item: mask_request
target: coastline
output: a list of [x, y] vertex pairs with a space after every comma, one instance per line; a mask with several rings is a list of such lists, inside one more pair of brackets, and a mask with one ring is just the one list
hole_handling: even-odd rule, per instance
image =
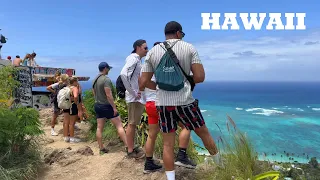
[[[287, 156], [283, 154], [275, 155], [266, 156], [259, 154], [258, 157], [258, 161], [265, 161], [273, 163], [295, 163], [304, 164], [308, 164], [308, 163], [311, 158], [310, 156], [308, 160], [306, 157], [307, 156], [299, 157], [293, 156], [293, 160], [289, 160], [289, 157], [291, 157], [291, 156], [287, 157]], [[209, 152], [206, 150], [201, 150], [197, 149], [198, 155], [201, 156], [210, 156]], [[282, 155], [282, 157], [280, 156]]]

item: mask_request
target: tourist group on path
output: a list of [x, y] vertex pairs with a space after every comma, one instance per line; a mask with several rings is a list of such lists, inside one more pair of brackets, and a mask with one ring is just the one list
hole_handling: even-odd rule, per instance
[[[100, 150], [100, 154], [108, 153], [108, 149], [103, 146], [102, 137], [103, 130], [106, 120], [110, 120], [116, 128], [118, 133], [126, 148], [128, 158], [133, 158], [138, 159], [145, 158], [144, 173], [149, 173], [162, 170], [162, 166], [159, 162], [153, 158], [154, 151], [157, 134], [161, 131], [163, 138], [163, 159], [165, 171], [168, 180], [174, 180], [175, 176], [174, 165], [181, 166], [188, 168], [195, 168], [196, 164], [189, 159], [186, 152], [192, 130], [200, 137], [205, 147], [209, 152], [215, 163], [220, 164], [221, 162], [219, 153], [216, 145], [206, 125], [198, 104], [198, 100], [194, 99], [192, 92], [196, 83], [202, 83], [205, 79], [205, 72], [197, 51], [193, 45], [182, 40], [185, 34], [182, 30], [182, 26], [178, 22], [172, 21], [167, 23], [164, 29], [165, 38], [165, 42], [155, 42], [150, 51], [145, 40], [139, 39], [133, 43], [133, 52], [127, 57], [116, 84], [118, 96], [125, 98], [128, 110], [128, 126], [125, 131], [114, 101], [112, 93], [113, 84], [107, 73], [113, 68], [106, 62], [102, 62], [98, 65], [99, 73], [93, 81], [92, 90], [95, 100], [94, 109], [96, 113], [97, 123], [97, 130], [96, 135]], [[81, 89], [76, 78], [71, 77], [71, 79], [64, 75], [57, 75], [57, 83], [49, 87], [56, 95], [54, 110], [55, 119], [62, 108], [64, 115], [64, 141], [72, 143], [80, 142], [74, 136], [74, 126], [78, 117], [78, 113], [81, 101]], [[141, 147], [136, 147], [134, 142], [136, 128], [140, 123], [144, 109], [148, 116], [149, 132], [145, 147], [145, 153]], [[174, 154], [174, 148], [176, 132], [179, 125], [182, 129], [179, 135], [179, 150], [176, 156]], [[143, 65], [141, 59], [145, 56], [145, 61]], [[58, 93], [53, 89], [60, 89]]]

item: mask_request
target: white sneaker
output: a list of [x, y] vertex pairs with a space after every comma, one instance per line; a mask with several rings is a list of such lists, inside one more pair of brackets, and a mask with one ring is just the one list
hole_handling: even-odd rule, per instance
[[51, 130], [51, 135], [54, 136], [58, 136], [58, 132], [57, 134], [54, 130]]
[[79, 143], [80, 141], [80, 139], [72, 137], [70, 137], [70, 143]]
[[70, 140], [70, 138], [68, 137], [63, 137], [63, 138], [65, 142], [69, 142]]

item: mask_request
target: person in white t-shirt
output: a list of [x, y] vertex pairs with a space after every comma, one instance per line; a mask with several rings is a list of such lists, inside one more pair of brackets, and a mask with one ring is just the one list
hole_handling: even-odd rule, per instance
[[[146, 107], [146, 112], [148, 116], [149, 133], [146, 143], [146, 159], [143, 172], [147, 174], [148, 173], [154, 172], [162, 169], [162, 166], [156, 163], [153, 159], [154, 148], [157, 135], [160, 131], [159, 122], [159, 117], [155, 103], [156, 99], [156, 80], [154, 74], [150, 82], [149, 82], [144, 92], [145, 93]], [[185, 156], [177, 156], [175, 164], [179, 166], [190, 168], [196, 168], [196, 164], [189, 159], [186, 152], [189, 143], [191, 131], [186, 129], [180, 122], [179, 125], [182, 129], [179, 138], [179, 152]], [[161, 43], [159, 41], [153, 44], [154, 46]]]

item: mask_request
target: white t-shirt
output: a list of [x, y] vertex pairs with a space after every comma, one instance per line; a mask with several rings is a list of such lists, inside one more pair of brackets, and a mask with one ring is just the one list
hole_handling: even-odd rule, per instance
[[[195, 101], [191, 90], [191, 86], [188, 80], [184, 77], [184, 87], [178, 91], [168, 91], [161, 89], [157, 86], [157, 93], [156, 106], [180, 106], [187, 105]], [[181, 67], [187, 75], [190, 75], [191, 69], [191, 64], [202, 64], [197, 51], [193, 45], [182, 40], [178, 39], [170, 39], [166, 40], [169, 45], [174, 47], [172, 49], [176, 55], [179, 61]], [[141, 72], [155, 72], [157, 67], [161, 61], [162, 56], [166, 53], [165, 48], [163, 43], [159, 43], [161, 44], [155, 46], [151, 49], [150, 49], [145, 58], [145, 62]]]
[[[145, 88], [145, 97], [147, 102], [150, 101], [156, 101], [156, 90], [148, 89], [150, 88]], [[156, 82], [156, 81], [154, 74], [151, 80], [151, 81]]]

